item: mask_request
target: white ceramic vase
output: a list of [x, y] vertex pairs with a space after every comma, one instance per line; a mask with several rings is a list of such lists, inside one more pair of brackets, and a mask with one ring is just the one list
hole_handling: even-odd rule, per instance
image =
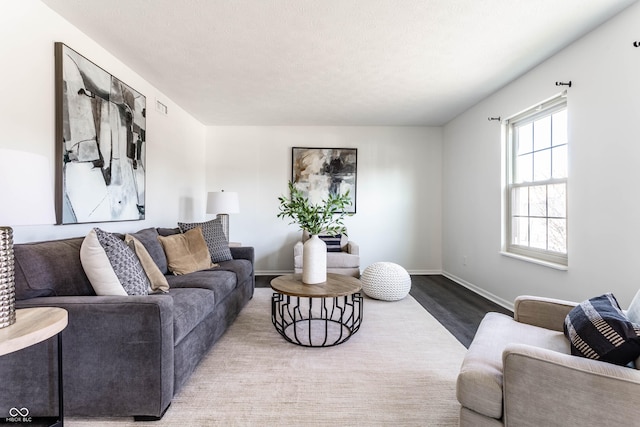
[[327, 277], [327, 270], [326, 266], [327, 260], [327, 250], [325, 242], [316, 235], [312, 235], [308, 240], [306, 240], [303, 246], [303, 254], [302, 281], [306, 284], [316, 284], [325, 282]]

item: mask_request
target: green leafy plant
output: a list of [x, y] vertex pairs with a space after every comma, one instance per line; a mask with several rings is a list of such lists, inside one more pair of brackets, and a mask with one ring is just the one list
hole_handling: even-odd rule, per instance
[[312, 204], [292, 182], [289, 182], [289, 186], [290, 198], [280, 196], [278, 199], [280, 203], [279, 210], [277, 217], [282, 219], [287, 218], [291, 219], [290, 224], [298, 224], [301, 229], [306, 231], [311, 235], [318, 235], [322, 233], [330, 235], [346, 234], [346, 228], [343, 221], [346, 216], [351, 216], [351, 213], [346, 212], [346, 208], [352, 204], [349, 191], [343, 194], [329, 194], [328, 198], [320, 204]]

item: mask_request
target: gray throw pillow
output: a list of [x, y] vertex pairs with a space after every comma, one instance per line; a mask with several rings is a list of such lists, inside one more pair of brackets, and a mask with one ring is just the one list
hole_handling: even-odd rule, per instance
[[158, 239], [159, 233], [155, 228], [146, 228], [130, 234], [132, 236], [138, 240], [145, 248], [162, 273], [167, 275], [168, 271], [167, 260], [163, 247]]
[[198, 223], [185, 223], [179, 222], [178, 226], [181, 232], [183, 233], [197, 227], [201, 227], [204, 238], [211, 256], [212, 262], [216, 263], [233, 259], [228, 242], [224, 234], [224, 231], [220, 220], [216, 219], [210, 221]]

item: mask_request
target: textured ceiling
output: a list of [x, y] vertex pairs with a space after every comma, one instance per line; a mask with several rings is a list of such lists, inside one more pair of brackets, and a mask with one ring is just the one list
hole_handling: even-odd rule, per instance
[[501, 87], [638, 0], [246, 0], [41, 0], [104, 47], [205, 125], [442, 125]]

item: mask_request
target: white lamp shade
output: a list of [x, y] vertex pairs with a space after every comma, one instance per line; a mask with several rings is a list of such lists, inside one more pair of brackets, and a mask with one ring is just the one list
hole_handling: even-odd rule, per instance
[[239, 201], [237, 192], [228, 192], [223, 191], [219, 192], [208, 192], [206, 213], [211, 214], [230, 214], [239, 212]]
[[23, 225], [54, 224], [53, 192], [52, 177], [50, 173], [50, 165], [48, 159], [44, 156], [32, 153], [7, 149], [0, 149], [0, 225], [12, 226]]

